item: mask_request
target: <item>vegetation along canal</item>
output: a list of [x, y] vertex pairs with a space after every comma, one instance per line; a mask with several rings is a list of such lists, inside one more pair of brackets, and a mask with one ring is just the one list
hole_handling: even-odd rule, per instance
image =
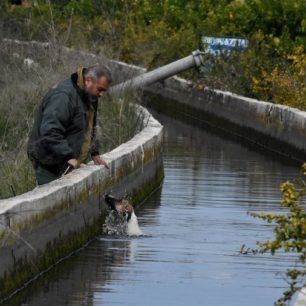
[[7, 305], [96, 305], [198, 305], [217, 306], [226, 305], [271, 306], [282, 294], [286, 287], [286, 283], [282, 277], [287, 267], [294, 265], [294, 258], [286, 254], [266, 255], [242, 255], [238, 253], [243, 244], [254, 248], [257, 241], [262, 241], [272, 238], [273, 226], [247, 215], [247, 211], [280, 212], [280, 197], [279, 184], [298, 176], [299, 168], [235, 142], [206, 129], [202, 129], [156, 114], [156, 118], [165, 125], [164, 162], [165, 178], [162, 186], [147, 199], [141, 210], [137, 210], [138, 219], [145, 236], [137, 238], [104, 236], [99, 237], [92, 243], [76, 255], [60, 264], [10, 301]]

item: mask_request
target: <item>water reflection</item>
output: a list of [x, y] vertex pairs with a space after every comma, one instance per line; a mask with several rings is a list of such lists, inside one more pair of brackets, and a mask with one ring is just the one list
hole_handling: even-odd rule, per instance
[[37, 283], [12, 302], [21, 301], [26, 305], [190, 305], [254, 305], [269, 306], [280, 296], [286, 284], [282, 278], [280, 273], [293, 263], [293, 257], [278, 253], [274, 258], [268, 255], [246, 256], [238, 255], [241, 245], [246, 243], [253, 247], [258, 240], [266, 240], [272, 236], [272, 227], [247, 215], [248, 210], [265, 211], [280, 211], [279, 183], [294, 177], [298, 174], [298, 168], [263, 155], [249, 148], [206, 130], [201, 129], [158, 115], [158, 119], [165, 125], [165, 138], [164, 155], [165, 179], [162, 187], [145, 202], [140, 210], [136, 211], [141, 228], [147, 236], [134, 239], [128, 238], [100, 237], [76, 256], [59, 266]]

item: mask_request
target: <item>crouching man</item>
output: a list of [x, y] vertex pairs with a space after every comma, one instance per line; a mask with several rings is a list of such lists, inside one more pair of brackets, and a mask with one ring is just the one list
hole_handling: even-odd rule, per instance
[[38, 185], [45, 184], [60, 177], [70, 169], [74, 169], [80, 167], [85, 167], [85, 162], [90, 154], [95, 165], [108, 165], [99, 157], [99, 143], [96, 137], [96, 128], [98, 100], [108, 88], [112, 80], [110, 71], [107, 67], [102, 65], [85, 68], [81, 68], [69, 78], [60, 82], [49, 91], [43, 99], [38, 111], [31, 133], [30, 132], [27, 150], [29, 158], [33, 164], [35, 170]]

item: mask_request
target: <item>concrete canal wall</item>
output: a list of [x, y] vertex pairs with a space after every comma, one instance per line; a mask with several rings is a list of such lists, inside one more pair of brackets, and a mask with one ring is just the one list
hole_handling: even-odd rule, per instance
[[[195, 86], [191, 82], [178, 77], [173, 77], [161, 82], [148, 86], [144, 88], [145, 105], [153, 108], [159, 112], [177, 118], [190, 121], [196, 124], [204, 124], [225, 132], [241, 139], [246, 142], [278, 154], [296, 161], [300, 163], [306, 161], [306, 112], [297, 109], [282, 105], [250, 98], [219, 90], [213, 90], [208, 88], [200, 89]], [[112, 61], [112, 65], [118, 75], [126, 77], [127, 75], [134, 76], [146, 72], [146, 69], [121, 62], [116, 61]]]
[[111, 192], [118, 197], [127, 193], [133, 195], [134, 201], [138, 203], [161, 183], [163, 177], [162, 154], [162, 126], [144, 109], [140, 107], [146, 127], [129, 141], [121, 145], [112, 151], [102, 156], [110, 166], [110, 171], [102, 167], [91, 164], [84, 168], [76, 170], [66, 176], [48, 184], [36, 188], [32, 191], [16, 197], [0, 201], [0, 301], [31, 278], [52, 265], [59, 259], [80, 247], [94, 236], [102, 231], [102, 225], [105, 215], [106, 206], [104, 202], [104, 193]]
[[257, 100], [218, 90], [202, 89], [197, 89], [189, 81], [175, 77], [145, 89], [149, 94], [148, 105], [161, 112], [177, 117], [184, 117], [195, 122], [207, 124], [225, 132], [236, 136], [256, 145], [285, 156], [302, 162], [306, 160], [306, 112], [285, 106]]

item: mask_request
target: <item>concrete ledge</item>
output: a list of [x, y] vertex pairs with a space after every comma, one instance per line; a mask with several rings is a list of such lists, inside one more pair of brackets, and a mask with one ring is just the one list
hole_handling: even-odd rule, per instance
[[148, 105], [163, 113], [167, 113], [173, 116], [191, 118], [192, 120], [205, 123], [225, 131], [230, 134], [238, 136], [250, 142], [274, 152], [302, 162], [306, 159], [306, 112], [285, 106], [257, 100], [241, 96], [228, 92], [216, 90], [204, 89], [200, 90], [196, 88], [188, 81], [175, 77], [165, 81], [161, 84], [156, 84], [147, 88], [146, 91], [149, 94]]
[[105, 213], [104, 194], [110, 191], [119, 197], [127, 193], [134, 195], [134, 200], [138, 202], [160, 184], [163, 177], [162, 152], [162, 125], [152, 117], [148, 111], [140, 107], [146, 127], [129, 141], [103, 156], [110, 166], [110, 172], [103, 167], [90, 164], [86, 168], [78, 169], [64, 177], [19, 196], [0, 201], [0, 301], [31, 278], [50, 266], [58, 260], [81, 246], [101, 231]]

